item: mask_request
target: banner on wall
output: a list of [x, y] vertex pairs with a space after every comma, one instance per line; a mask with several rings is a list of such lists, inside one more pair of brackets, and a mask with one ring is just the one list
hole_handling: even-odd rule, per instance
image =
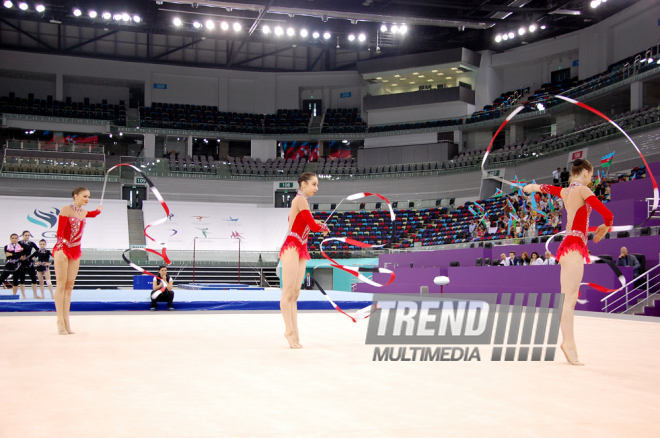
[[351, 158], [351, 147], [350, 142], [336, 141], [329, 141], [328, 144], [328, 158]]
[[282, 148], [286, 159], [300, 159], [305, 158], [309, 162], [313, 162], [318, 161], [318, 142], [306, 141], [282, 141]]
[[578, 150], [570, 152], [569, 151], [568, 157], [568, 161], [569, 169], [570, 171], [570, 166], [574, 160], [579, 159], [585, 159], [587, 158], [587, 154], [588, 148]]
[[[1, 196], [0, 201], [0, 209], [2, 217], [0, 221], [0, 242], [2, 246], [8, 244], [11, 233], [21, 234], [25, 230], [29, 231], [33, 236], [32, 240], [36, 243], [42, 239], [46, 240], [48, 248], [52, 248], [56, 242], [57, 224], [59, 214], [63, 206], [71, 205], [71, 198], [50, 198]], [[82, 249], [124, 250], [129, 248], [127, 212], [127, 204], [125, 200], [105, 200], [102, 215], [87, 220], [82, 241]], [[95, 209], [98, 205], [98, 200], [90, 199], [89, 209]]]
[[[193, 247], [202, 251], [238, 251], [238, 240], [241, 239], [241, 251], [273, 252], [279, 250], [286, 236], [288, 228], [289, 209], [261, 208], [231, 204], [180, 202], [173, 201], [168, 203], [170, 215], [166, 223], [157, 227], [150, 228], [150, 233], [157, 241], [166, 242], [168, 250], [192, 251]], [[144, 222], [149, 223], [163, 217], [162, 206], [156, 201], [145, 201], [143, 204]], [[159, 249], [153, 242], [147, 242], [150, 248]]]

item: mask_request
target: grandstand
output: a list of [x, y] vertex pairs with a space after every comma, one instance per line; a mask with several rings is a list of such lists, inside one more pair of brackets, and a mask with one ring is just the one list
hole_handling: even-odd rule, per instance
[[[4, 1], [0, 21], [0, 236], [26, 231], [53, 251], [63, 210], [78, 185], [90, 189], [89, 211], [102, 203], [102, 214], [86, 222], [80, 263], [70, 304], [77, 336], [55, 336], [55, 300], [32, 298], [33, 280], [24, 266], [26, 296], [14, 291], [11, 276], [0, 287], [0, 342], [7, 378], [0, 395], [5, 406], [0, 436], [129, 436], [387, 436], [454, 435], [463, 437], [564, 435], [653, 436], [657, 353], [653, 348], [660, 334], [660, 212], [654, 210], [654, 178], [660, 178], [660, 3], [646, 0], [588, 1], [357, 1], [183, 2], [171, 0], [126, 3], [81, 1], [46, 4]], [[565, 321], [568, 269], [553, 262], [570, 218], [558, 196], [523, 193], [520, 184], [568, 185], [567, 176], [577, 158], [590, 160], [595, 170], [589, 187], [613, 214], [615, 227], [599, 241], [593, 231], [584, 236], [593, 261], [584, 264], [575, 322], [577, 348], [588, 367], [569, 369], [559, 351], [572, 341]], [[305, 273], [314, 278], [308, 289], [289, 294], [291, 268], [302, 269], [298, 258], [279, 254], [285, 238], [292, 239], [289, 210], [304, 172], [317, 174], [319, 191], [307, 200], [315, 222], [327, 224], [327, 233], [309, 232]], [[167, 254], [176, 312], [149, 311], [154, 280], [135, 268], [157, 273]], [[301, 351], [283, 352], [282, 319], [300, 322], [300, 335]], [[371, 381], [396, 384], [396, 398], [380, 390], [355, 391]], [[602, 375], [608, 375], [608, 410], [591, 408], [602, 404]], [[464, 409], [437, 409], [438, 392]], [[460, 340], [455, 319], [465, 307], [466, 324]], [[603, 224], [602, 216], [592, 211], [588, 226]], [[559, 422], [547, 417], [560, 406], [565, 413]], [[431, 304], [410, 318], [416, 302]], [[11, 268], [11, 246], [0, 257]], [[441, 314], [424, 328], [419, 320]], [[482, 322], [487, 334], [473, 337]], [[282, 410], [282, 397], [295, 402]]]

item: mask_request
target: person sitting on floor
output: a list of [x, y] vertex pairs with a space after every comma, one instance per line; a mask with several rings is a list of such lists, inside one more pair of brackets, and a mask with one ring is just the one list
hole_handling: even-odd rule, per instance
[[[173, 287], [173, 280], [167, 273], [167, 266], [160, 266], [158, 273], [159, 278], [154, 278], [153, 283], [153, 289], [151, 295], [151, 306], [150, 310], [153, 311], [157, 310], [157, 302], [167, 302], [167, 310], [169, 311], [174, 310], [173, 306], [174, 292], [172, 291]], [[159, 290], [166, 288], [162, 292]], [[165, 282], [161, 281], [165, 279]]]

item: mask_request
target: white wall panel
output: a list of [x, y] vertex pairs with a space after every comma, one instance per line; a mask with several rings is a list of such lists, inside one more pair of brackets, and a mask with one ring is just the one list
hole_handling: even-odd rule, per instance
[[[197, 250], [230, 250], [234, 251], [238, 249], [238, 241], [230, 237], [237, 232], [242, 238], [241, 251], [278, 251], [285, 239], [288, 228], [288, 209], [260, 208], [227, 204], [211, 203], [177, 202], [167, 202], [172, 216], [164, 225], [153, 228], [152, 236], [157, 240], [168, 243], [168, 250], [193, 250], [193, 241], [197, 238], [195, 245]], [[162, 206], [156, 201], [146, 201], [143, 205], [145, 224], [163, 217]], [[158, 246], [150, 242], [149, 247], [160, 250]]]
[[[26, 197], [2, 196], [0, 200], [0, 209], [3, 213], [0, 222], [0, 235], [5, 242], [2, 246], [9, 244], [9, 234], [14, 233], [21, 234], [25, 229], [31, 232], [36, 243], [44, 237], [47, 241], [47, 247], [51, 250], [56, 241], [57, 221], [59, 212], [63, 207], [72, 204], [71, 198]], [[89, 249], [129, 249], [127, 210], [126, 200], [105, 200], [102, 213], [97, 217], [87, 219], [82, 241], [82, 250]], [[92, 199], [88, 206], [90, 210], [95, 209], [98, 205], [98, 199]]]

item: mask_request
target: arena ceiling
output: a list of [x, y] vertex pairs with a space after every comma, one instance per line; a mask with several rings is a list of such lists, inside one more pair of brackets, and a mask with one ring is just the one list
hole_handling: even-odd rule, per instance
[[44, 2], [13, 0], [0, 0], [0, 48], [104, 58], [198, 66], [261, 70], [307, 71], [352, 69], [358, 60], [463, 47], [476, 51], [485, 50], [503, 51], [522, 45], [572, 32], [593, 25], [640, 0], [436, 0], [236, 0], [232, 1], [144, 0], [72, 0]]

